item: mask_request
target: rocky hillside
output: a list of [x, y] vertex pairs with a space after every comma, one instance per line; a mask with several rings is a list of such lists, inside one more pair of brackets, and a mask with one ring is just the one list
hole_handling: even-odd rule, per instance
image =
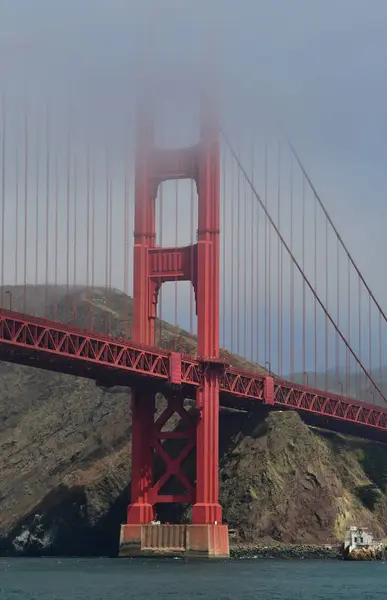
[[387, 459], [384, 445], [309, 427], [303, 423], [296, 412], [272, 412], [263, 422], [259, 422], [250, 434], [239, 434], [239, 440], [234, 449], [224, 457], [221, 474], [221, 496], [228, 522], [237, 530], [239, 539], [250, 543], [274, 540], [289, 543], [325, 543], [342, 540], [347, 524], [357, 524], [370, 527], [375, 536], [384, 536], [387, 529]]
[[[3, 363], [0, 365], [0, 554], [116, 554], [120, 527], [125, 518], [130, 478], [130, 390], [123, 388], [102, 389], [90, 381]], [[235, 532], [235, 542], [254, 544], [261, 541], [306, 542], [325, 542], [342, 537], [345, 526], [351, 522], [371, 527], [375, 535], [387, 534], [387, 498], [385, 492], [387, 469], [385, 446], [308, 427], [294, 412], [266, 413], [262, 410], [252, 415], [224, 410], [221, 415], [221, 497], [226, 521]], [[75, 306], [74, 321], [83, 325], [92, 305], [96, 326], [120, 336], [131, 313], [130, 302], [119, 292], [96, 290], [92, 298], [81, 287], [71, 291], [71, 306]], [[51, 312], [54, 290], [30, 287], [26, 310], [32, 310], [32, 305], [41, 312], [48, 296]], [[194, 350], [195, 340], [185, 333], [163, 323], [163, 345], [171, 345], [177, 336], [184, 349]], [[168, 520], [189, 518], [189, 513], [170, 513], [162, 506], [158, 515]], [[58, 311], [64, 320], [66, 298], [57, 289]], [[12, 289], [14, 308], [22, 311], [20, 290]], [[238, 357], [232, 357], [233, 364], [240, 364]]]

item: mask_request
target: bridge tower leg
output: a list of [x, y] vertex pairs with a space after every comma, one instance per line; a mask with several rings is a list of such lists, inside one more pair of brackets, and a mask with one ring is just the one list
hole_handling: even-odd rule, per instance
[[[189, 280], [194, 287], [198, 322], [197, 351], [203, 370], [203, 385], [196, 393], [196, 413], [194, 417], [183, 408], [183, 391], [161, 390], [168, 402], [168, 408], [155, 421], [155, 389], [148, 388], [145, 380], [132, 390], [132, 470], [131, 503], [128, 508], [127, 523], [121, 527], [120, 556], [159, 555], [182, 555], [194, 557], [225, 558], [229, 556], [228, 527], [222, 523], [222, 511], [219, 502], [218, 472], [219, 468], [219, 379], [222, 367], [219, 357], [219, 293], [220, 157], [218, 124], [210, 101], [203, 101], [199, 143], [191, 147], [175, 150], [159, 149], [154, 146], [152, 113], [144, 101], [139, 110], [137, 139], [135, 192], [133, 335], [133, 341], [140, 344], [155, 345], [155, 323], [158, 294], [163, 281]], [[198, 217], [197, 244], [176, 248], [156, 248], [155, 202], [159, 185], [165, 180], [192, 179], [196, 182], [198, 193]], [[175, 410], [188, 424], [185, 443], [179, 456], [172, 459], [161, 444], [161, 426]], [[155, 504], [162, 502], [192, 503], [192, 525], [156, 525], [150, 523], [155, 517]], [[192, 448], [196, 448], [196, 483], [189, 482], [182, 470], [182, 462]], [[175, 475], [187, 490], [186, 494], [165, 495], [161, 493], [167, 477]], [[166, 473], [156, 482], [153, 467], [154, 453], [159, 454], [166, 463]], [[171, 352], [171, 359], [178, 365], [180, 356]], [[169, 431], [168, 438], [175, 434]]]

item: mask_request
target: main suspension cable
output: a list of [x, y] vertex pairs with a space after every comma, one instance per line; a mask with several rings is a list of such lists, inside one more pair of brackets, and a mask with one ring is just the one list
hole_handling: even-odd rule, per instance
[[275, 231], [297, 269], [308, 287], [326, 316], [349, 351], [366, 376], [380, 395], [380, 396], [387, 404], [387, 399], [372, 376], [363, 365], [356, 353], [347, 341], [329, 312], [315, 290], [290, 248], [286, 242], [268, 211], [265, 205], [247, 173], [224, 131], [221, 128], [221, 134], [230, 152], [237, 164], [241, 172], [246, 179], [255, 197], [259, 203], [268, 220]]

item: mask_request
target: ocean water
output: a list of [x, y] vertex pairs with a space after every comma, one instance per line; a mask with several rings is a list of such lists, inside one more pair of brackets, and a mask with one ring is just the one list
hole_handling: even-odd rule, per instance
[[386, 600], [387, 564], [378, 562], [360, 563], [335, 561], [283, 560], [239, 560], [224, 562], [186, 562], [182, 560], [70, 559], [12, 559], [0, 558], [0, 600], [161, 600], [375, 600]]

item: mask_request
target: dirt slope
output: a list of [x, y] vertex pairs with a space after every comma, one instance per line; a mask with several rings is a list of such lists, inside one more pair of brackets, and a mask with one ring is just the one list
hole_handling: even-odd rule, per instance
[[[114, 554], [117, 549], [119, 526], [125, 519], [130, 473], [130, 390], [123, 388], [105, 390], [86, 380], [0, 363], [0, 554]], [[384, 477], [387, 471], [384, 445], [320, 431], [304, 424], [296, 414], [283, 412], [245, 416], [239, 413], [224, 412], [221, 416], [221, 496], [225, 519], [236, 532], [236, 541], [251, 543], [269, 539], [287, 542], [324, 542], [342, 534], [346, 525], [352, 522], [370, 526], [376, 536], [387, 533], [387, 509]], [[98, 290], [99, 300], [94, 307], [97, 322], [101, 328], [106, 325], [106, 313], [113, 332], [118, 335], [127, 316], [123, 294]], [[72, 303], [76, 305], [80, 326], [87, 309], [84, 289], [73, 290]], [[30, 288], [31, 298], [41, 307], [45, 290]], [[165, 326], [164, 343], [171, 344], [176, 332], [173, 327]], [[181, 343], [193, 348], [195, 341], [184, 332], [180, 336]], [[189, 513], [172, 515], [160, 512], [163, 517], [187, 518]], [[233, 356], [234, 365], [241, 360]]]

